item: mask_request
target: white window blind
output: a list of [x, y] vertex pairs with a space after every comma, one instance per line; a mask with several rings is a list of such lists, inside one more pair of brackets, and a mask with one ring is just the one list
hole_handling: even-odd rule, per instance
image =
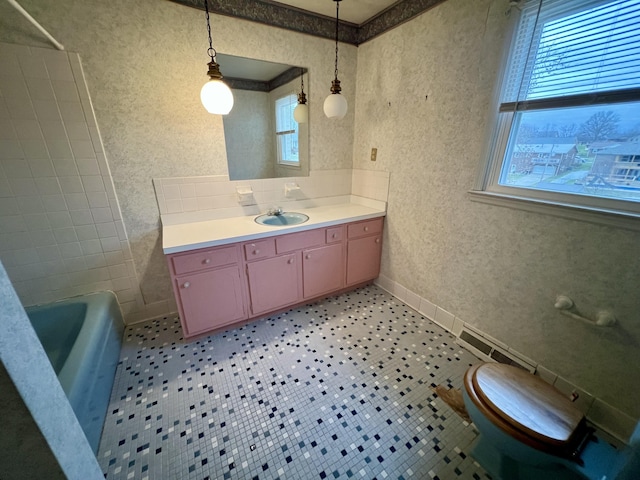
[[[568, 2], [564, 0], [547, 0], [542, 2], [529, 2], [522, 11], [522, 17], [513, 47], [502, 99], [502, 110], [514, 110], [516, 103], [539, 99], [548, 99], [575, 95], [601, 93], [637, 88], [640, 77], [640, 4], [639, 0]], [[536, 102], [539, 107], [553, 105], [549, 102]], [[601, 95], [601, 101], [606, 102], [612, 95]], [[533, 103], [522, 107], [527, 109], [537, 104]], [[563, 104], [561, 100], [553, 104]]]

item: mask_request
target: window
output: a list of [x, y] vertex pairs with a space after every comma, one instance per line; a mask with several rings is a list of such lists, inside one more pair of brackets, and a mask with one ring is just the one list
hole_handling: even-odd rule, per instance
[[640, 213], [640, 80], [640, 0], [530, 0], [523, 2], [502, 80], [496, 115], [496, 126], [490, 147], [489, 162], [476, 188], [494, 195], [633, 215]]
[[299, 166], [298, 127], [298, 125], [293, 116], [293, 111], [297, 105], [297, 96], [294, 94], [290, 94], [280, 98], [275, 101], [275, 112], [277, 160], [279, 164], [291, 166]]

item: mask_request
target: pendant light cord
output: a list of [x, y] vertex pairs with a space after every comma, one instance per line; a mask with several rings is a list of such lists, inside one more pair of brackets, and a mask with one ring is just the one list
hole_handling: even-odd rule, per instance
[[213, 48], [212, 43], [212, 39], [210, 23], [210, 19], [208, 5], [208, 0], [205, 0], [205, 6], [207, 26], [209, 44], [209, 48], [207, 52], [213, 62], [215, 59], [217, 53], [215, 49]]
[[338, 75], [338, 40], [339, 18], [339, 4], [341, 0], [333, 0], [336, 1], [336, 30], [335, 37], [336, 41], [335, 52], [335, 78], [337, 81]]

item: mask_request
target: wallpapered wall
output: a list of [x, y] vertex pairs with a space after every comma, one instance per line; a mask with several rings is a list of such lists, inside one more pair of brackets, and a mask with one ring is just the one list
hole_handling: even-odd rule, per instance
[[[199, 90], [207, 79], [208, 45], [204, 12], [162, 0], [127, 1], [21, 0], [21, 4], [68, 50], [80, 54], [129, 239], [142, 294], [146, 304], [161, 303], [172, 296], [168, 273], [161, 249], [160, 223], [151, 178], [162, 177], [227, 174], [227, 169], [222, 117], [209, 115], [200, 104]], [[322, 114], [322, 103], [329, 89], [333, 74], [334, 47], [330, 41], [214, 14], [211, 18], [214, 47], [222, 53], [302, 66], [309, 69], [308, 88], [317, 96], [309, 98], [311, 129], [310, 156], [311, 168], [315, 170], [350, 168], [353, 139], [353, 109], [342, 122], [331, 122]], [[6, 3], [0, 4], [0, 41], [25, 45], [52, 48], [40, 33]], [[352, 105], [355, 100], [357, 48], [343, 44], [340, 49], [340, 76], [343, 86], [343, 93]]]
[[[506, 0], [449, 0], [417, 18], [359, 47], [354, 154], [354, 168], [372, 168], [389, 171], [391, 180], [382, 273], [597, 396], [637, 418], [640, 414], [640, 362], [640, 256], [634, 253], [640, 244], [640, 233], [473, 202], [467, 197], [483, 154], [489, 108], [507, 24]], [[569, 294], [584, 313], [591, 316], [599, 309], [613, 309], [620, 325], [611, 330], [597, 329], [560, 315], [553, 307], [556, 294]], [[378, 147], [377, 163], [368, 161], [371, 146]]]
[[[358, 168], [391, 172], [391, 183], [382, 270], [384, 275], [534, 359], [570, 381], [635, 417], [640, 416], [640, 366], [637, 362], [640, 340], [639, 256], [635, 253], [640, 237], [636, 232], [472, 202], [467, 195], [482, 157], [489, 107], [507, 23], [507, 0], [449, 0], [358, 48], [341, 45], [340, 78], [351, 108], [345, 120], [335, 123], [324, 118], [321, 105], [332, 76], [332, 42], [226, 17], [213, 16], [214, 43], [220, 52], [309, 67], [311, 122], [311, 169]], [[160, 246], [160, 226], [150, 178], [226, 174], [222, 120], [208, 115], [199, 104], [198, 92], [206, 76], [206, 42], [203, 13], [161, 0], [138, 1], [22, 0], [22, 4], [68, 48], [81, 55], [130, 243], [143, 296], [150, 305], [172, 295]], [[552, 305], [558, 292], [570, 295], [587, 315], [603, 307], [614, 310], [621, 324], [613, 330], [597, 330], [559, 315]], [[0, 41], [48, 47], [39, 34], [6, 5], [0, 2]], [[370, 147], [378, 147], [378, 162], [369, 162]]]

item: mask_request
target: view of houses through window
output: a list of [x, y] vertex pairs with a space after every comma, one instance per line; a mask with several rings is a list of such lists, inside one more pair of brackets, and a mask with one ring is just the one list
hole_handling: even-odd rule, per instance
[[619, 105], [572, 108], [549, 111], [522, 112], [516, 115], [517, 131], [506, 154], [499, 184], [559, 192], [616, 198], [640, 202], [640, 103], [628, 103]]

